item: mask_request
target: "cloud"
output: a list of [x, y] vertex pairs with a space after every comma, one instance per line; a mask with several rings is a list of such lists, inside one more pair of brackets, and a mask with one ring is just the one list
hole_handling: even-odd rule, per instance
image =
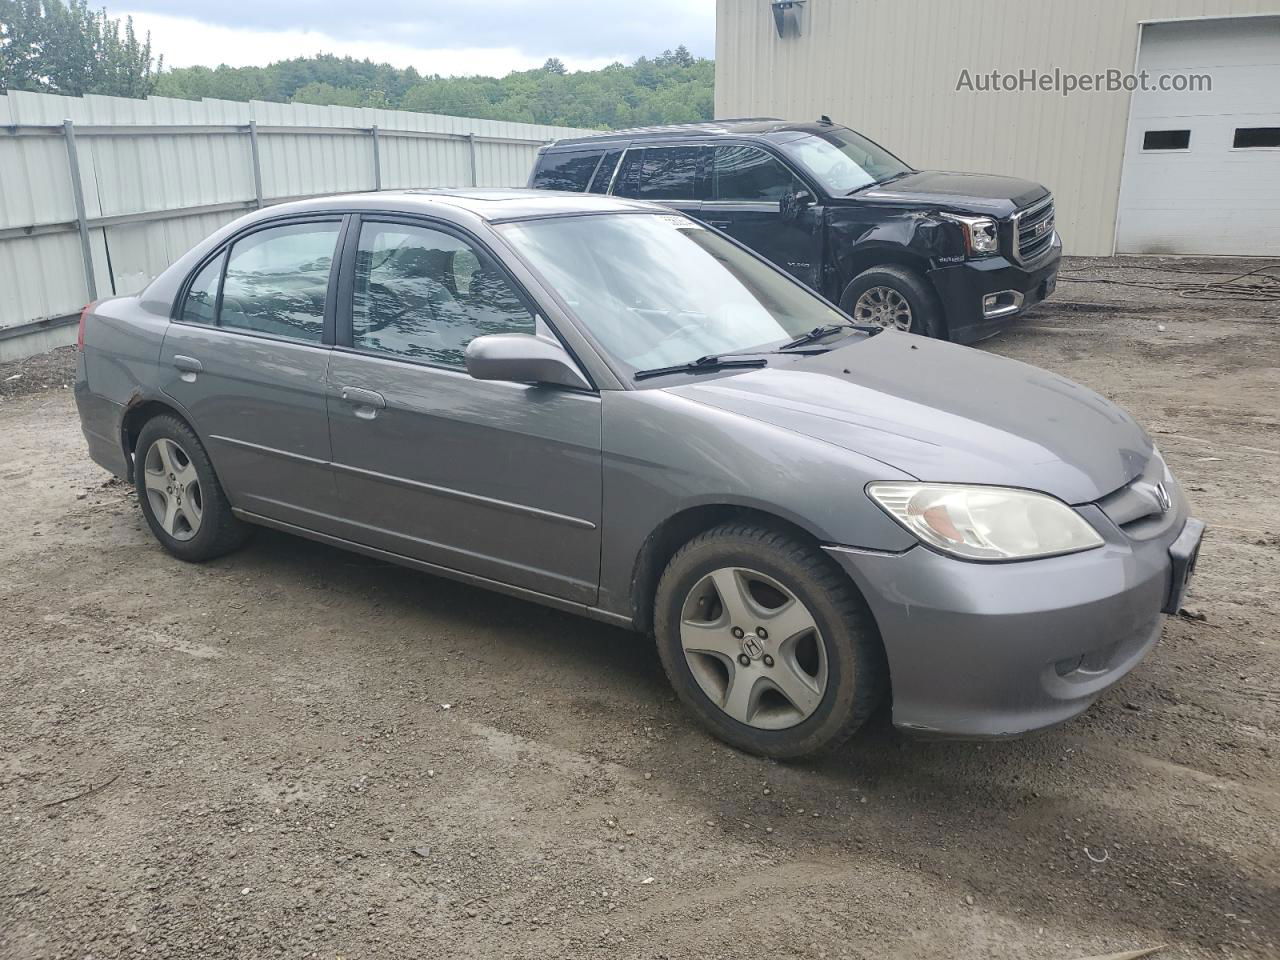
[[684, 44], [696, 55], [711, 56], [714, 52], [715, 0], [393, 0], [384, 0], [375, 7], [340, 0], [265, 2], [258, 0], [219, 0], [217, 4], [132, 0], [129, 11], [111, 10], [112, 17], [132, 16], [140, 33], [151, 32], [154, 53], [163, 54], [167, 65], [250, 65], [324, 52], [388, 62], [401, 67], [413, 65], [424, 73], [498, 75], [539, 65], [549, 57], [560, 57], [570, 69], [595, 69], [617, 60], [626, 62]]
[[[153, 55], [163, 54], [166, 67], [226, 64], [230, 66], [262, 65], [279, 60], [328, 53], [388, 63], [401, 68], [412, 65], [424, 74], [502, 76], [510, 72], [541, 66], [547, 57], [527, 54], [514, 47], [421, 48], [393, 42], [338, 38], [320, 31], [304, 30], [265, 31], [209, 25], [192, 19], [135, 12], [121, 12], [120, 17], [132, 16], [139, 35], [151, 32]], [[570, 70], [597, 69], [617, 60], [629, 59], [624, 53], [609, 57], [561, 57]]]

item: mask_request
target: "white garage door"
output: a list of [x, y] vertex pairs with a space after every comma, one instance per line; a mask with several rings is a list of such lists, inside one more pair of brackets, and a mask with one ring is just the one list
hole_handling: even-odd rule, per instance
[[1156, 82], [1160, 75], [1206, 74], [1212, 79], [1210, 91], [1135, 91], [1132, 98], [1117, 225], [1117, 250], [1124, 253], [1280, 255], [1280, 16], [1148, 24], [1143, 28], [1138, 65]]

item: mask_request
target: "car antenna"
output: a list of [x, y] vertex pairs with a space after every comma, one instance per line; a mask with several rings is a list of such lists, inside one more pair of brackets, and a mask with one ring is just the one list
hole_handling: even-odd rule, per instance
[[834, 123], [828, 115], [824, 114], [820, 116], [819, 122], [826, 125], [831, 125]]

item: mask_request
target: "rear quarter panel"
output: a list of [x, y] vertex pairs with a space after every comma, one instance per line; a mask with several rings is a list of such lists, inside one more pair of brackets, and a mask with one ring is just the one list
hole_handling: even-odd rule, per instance
[[127, 297], [105, 301], [97, 305], [86, 320], [83, 362], [85, 383], [88, 391], [123, 406], [157, 382], [157, 362], [169, 322], [168, 314], [158, 314], [142, 307], [137, 298]]
[[129, 406], [158, 396], [158, 358], [169, 323], [168, 315], [143, 306], [135, 296], [99, 302], [85, 319], [84, 347], [77, 363], [75, 394], [82, 425], [93, 460], [120, 477], [128, 475], [129, 465], [123, 444], [122, 423]]

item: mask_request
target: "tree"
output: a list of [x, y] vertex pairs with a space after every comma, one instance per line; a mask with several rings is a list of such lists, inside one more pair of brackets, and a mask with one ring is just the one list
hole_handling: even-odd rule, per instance
[[446, 77], [328, 54], [285, 60], [263, 67], [195, 67], [166, 71], [158, 77], [155, 92], [163, 96], [366, 106], [482, 118], [590, 128], [608, 128], [711, 119], [713, 107], [714, 63], [694, 57], [684, 46], [652, 58], [641, 57], [630, 65], [615, 63], [595, 71], [569, 72], [558, 58], [550, 58], [539, 68], [513, 72], [502, 78], [478, 76]]
[[0, 0], [0, 90], [25, 90], [79, 96], [90, 93], [131, 97], [149, 96], [164, 62], [152, 58], [150, 35], [140, 42], [129, 17], [122, 28], [120, 20], [109, 18], [105, 9], [90, 11], [87, 0], [71, 0], [66, 5], [60, 0]]

